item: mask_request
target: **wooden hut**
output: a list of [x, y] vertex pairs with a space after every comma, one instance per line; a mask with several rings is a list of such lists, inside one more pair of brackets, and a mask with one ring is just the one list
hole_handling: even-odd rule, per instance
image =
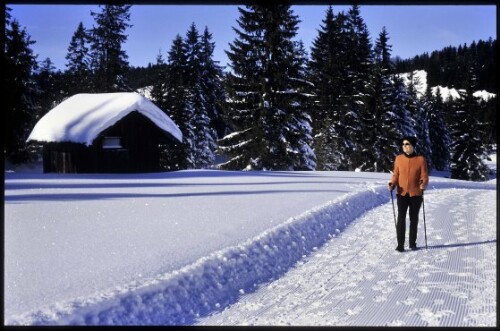
[[67, 99], [47, 113], [35, 126], [28, 138], [28, 142], [43, 145], [43, 172], [70, 173], [76, 173], [155, 172], [160, 170], [160, 144], [167, 145], [182, 141], [182, 135], [176, 124], [160, 109], [150, 101], [141, 95], [133, 93], [77, 94]]

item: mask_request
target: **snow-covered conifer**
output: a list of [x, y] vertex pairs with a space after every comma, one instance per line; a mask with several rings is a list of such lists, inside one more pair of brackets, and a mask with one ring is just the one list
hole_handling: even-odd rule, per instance
[[392, 108], [393, 106], [393, 98], [395, 86], [392, 78], [393, 72], [393, 65], [390, 58], [391, 47], [388, 43], [389, 38], [387, 31], [384, 26], [375, 44], [374, 51], [373, 82], [373, 93], [370, 99], [370, 105], [373, 113], [376, 119], [373, 129], [375, 135], [371, 153], [375, 157], [372, 159], [371, 170], [376, 171], [388, 172], [392, 170], [394, 158], [397, 153], [399, 148], [398, 143], [400, 136], [397, 126], [397, 117]]
[[57, 70], [50, 58], [46, 58], [42, 63], [38, 65], [39, 69], [35, 75], [35, 79], [38, 87], [37, 99], [41, 110], [35, 114], [34, 120], [36, 121], [61, 102], [68, 95], [63, 92], [63, 88], [66, 88], [61, 71]]
[[173, 42], [170, 50], [168, 54], [168, 69], [167, 73], [168, 79], [166, 83], [166, 94], [164, 108], [162, 108], [179, 127], [183, 135], [183, 139], [182, 143], [176, 143], [166, 157], [165, 162], [168, 170], [174, 170], [194, 168], [195, 161], [192, 152], [195, 139], [195, 133], [191, 122], [194, 117], [194, 111], [192, 103], [189, 97], [189, 84], [187, 54], [186, 46], [185, 42], [181, 36], [177, 35]]
[[425, 100], [426, 111], [428, 112], [429, 132], [430, 143], [432, 147], [431, 159], [429, 162], [435, 169], [441, 171], [449, 169], [449, 155], [450, 141], [448, 128], [444, 119], [444, 106], [440, 88], [438, 87], [434, 96], [431, 92], [430, 86], [429, 85], [425, 96]]
[[212, 40], [212, 35], [209, 31], [207, 26], [205, 29], [200, 41], [200, 53], [201, 79], [201, 87], [205, 102], [205, 107], [210, 120], [210, 126], [216, 131], [217, 139], [223, 137], [227, 132], [228, 128], [222, 116], [222, 109], [225, 97], [225, 93], [223, 84], [224, 76], [222, 67], [213, 58], [215, 44]]
[[4, 134], [4, 148], [5, 156], [15, 163], [20, 163], [29, 160], [29, 155], [25, 141], [30, 131], [34, 125], [35, 116], [39, 111], [35, 102], [37, 94], [36, 84], [33, 75], [38, 66], [36, 60], [36, 56], [30, 46], [35, 43], [27, 32], [16, 19], [12, 20], [9, 12], [10, 8], [7, 7], [6, 13], [4, 55], [4, 100], [3, 105], [5, 109], [5, 114], [9, 125], [5, 126], [6, 130]]
[[67, 59], [66, 67], [67, 85], [65, 88], [68, 96], [69, 96], [79, 93], [88, 93], [92, 91], [92, 74], [90, 66], [89, 50], [90, 44], [90, 32], [85, 29], [81, 21], [71, 39], [70, 44], [67, 50], [66, 61]]
[[314, 85], [313, 92], [315, 96], [315, 101], [311, 109], [311, 114], [313, 122], [314, 140], [314, 149], [317, 159], [317, 170], [338, 170], [341, 164], [346, 162], [344, 158], [347, 153], [347, 145], [345, 141], [345, 129], [343, 125], [341, 115], [342, 103], [346, 98], [346, 85], [348, 81], [347, 72], [347, 55], [346, 46], [347, 35], [345, 27], [346, 18], [343, 12], [334, 15], [332, 7], [328, 7], [323, 23], [318, 31], [318, 35], [314, 41], [311, 50], [311, 58], [308, 64], [308, 73], [309, 79]]
[[255, 5], [238, 8], [241, 16], [238, 20], [239, 28], [235, 28], [237, 37], [227, 53], [233, 70], [228, 77], [228, 112], [226, 116], [230, 122], [233, 132], [219, 141], [219, 151], [229, 157], [229, 161], [220, 167], [230, 169], [313, 170], [315, 166], [315, 157], [310, 146], [312, 139], [311, 119], [306, 111], [308, 83], [305, 79], [303, 55], [293, 38], [297, 35], [298, 16], [294, 15], [289, 5]]
[[476, 84], [476, 78], [474, 72], [474, 67], [471, 59], [469, 59], [464, 83], [465, 89], [459, 91], [460, 97], [454, 101], [454, 111], [453, 122], [451, 128], [451, 178], [476, 181], [488, 180], [488, 168], [484, 162], [486, 155], [487, 149], [483, 140], [484, 136], [483, 131], [483, 124], [478, 121], [478, 114], [480, 110], [478, 98], [473, 95]]
[[101, 12], [91, 12], [96, 24], [91, 30], [91, 65], [94, 75], [94, 93], [130, 91], [125, 75], [129, 67], [128, 56], [122, 47], [128, 37], [125, 33], [126, 29], [131, 26], [128, 22], [130, 18], [130, 9], [131, 5], [103, 5]]
[[155, 78], [150, 93], [152, 101], [160, 108], [164, 110], [165, 104], [166, 93], [168, 77], [168, 67], [163, 58], [161, 51], [157, 56], [156, 61], [154, 73], [155, 73]]
[[210, 166], [214, 163], [215, 157], [214, 153], [216, 146], [216, 137], [214, 129], [210, 125], [211, 123], [206, 106], [206, 101], [204, 93], [202, 77], [203, 70], [201, 61], [201, 45], [200, 36], [198, 31], [196, 25], [192, 23], [185, 37], [187, 74], [187, 83], [186, 87], [187, 95], [187, 103], [192, 109], [193, 116], [188, 119], [193, 135], [190, 153], [194, 168], [205, 168]]
[[346, 25], [349, 38], [347, 39], [348, 61], [347, 65], [349, 84], [344, 112], [344, 123], [346, 127], [347, 139], [349, 139], [349, 152], [347, 170], [364, 169], [372, 164], [371, 151], [372, 144], [375, 138], [375, 134], [372, 129], [376, 120], [374, 114], [370, 112], [369, 99], [373, 93], [372, 76], [373, 55], [371, 42], [366, 24], [361, 16], [358, 5], [353, 5], [347, 14], [347, 21]]
[[408, 106], [410, 95], [409, 97], [408, 91], [401, 77], [394, 75], [392, 76], [394, 86], [393, 91], [390, 100], [390, 107], [392, 111], [392, 115], [394, 116], [394, 123], [396, 126], [396, 132], [399, 132], [399, 137], [398, 139], [404, 136], [416, 136], [415, 128], [415, 122], [409, 111]]
[[431, 159], [432, 161], [432, 150], [429, 135], [429, 126], [427, 113], [422, 102], [418, 96], [416, 86], [421, 83], [418, 78], [414, 78], [413, 72], [411, 72], [409, 76], [409, 83], [407, 87], [408, 91], [407, 108], [413, 120], [415, 135], [418, 141], [418, 144], [416, 148], [417, 152], [425, 157], [428, 163], [429, 169], [432, 169]]

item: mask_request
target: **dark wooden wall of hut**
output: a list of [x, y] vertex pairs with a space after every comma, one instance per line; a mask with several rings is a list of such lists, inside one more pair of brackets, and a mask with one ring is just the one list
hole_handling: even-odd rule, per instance
[[[45, 145], [43, 150], [44, 172], [71, 173], [104, 173], [153, 172], [160, 171], [160, 143], [170, 143], [171, 138], [146, 117], [134, 111], [123, 118], [111, 127], [105, 130], [94, 140], [92, 145], [87, 147], [83, 144], [73, 143], [50, 143]], [[121, 148], [104, 149], [102, 145], [105, 137], [120, 137]]]
[[48, 143], [43, 146], [43, 168], [45, 173], [49, 172], [64, 173], [78, 173], [95, 172], [91, 161], [92, 155], [89, 148], [82, 144], [64, 142], [59, 143]]

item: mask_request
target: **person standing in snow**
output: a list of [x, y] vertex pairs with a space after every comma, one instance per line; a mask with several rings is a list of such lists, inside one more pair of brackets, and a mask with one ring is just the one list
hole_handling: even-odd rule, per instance
[[397, 240], [398, 244], [396, 250], [400, 252], [404, 252], [404, 246], [406, 226], [406, 215], [409, 208], [410, 219], [409, 242], [410, 249], [417, 250], [416, 242], [419, 216], [419, 212], [423, 199], [423, 193], [427, 186], [429, 181], [427, 163], [424, 157], [416, 153], [415, 149], [417, 142], [417, 138], [410, 136], [406, 136], [401, 140], [403, 152], [395, 158], [394, 167], [392, 178], [388, 185], [391, 195], [393, 190], [397, 185], [397, 199], [398, 213], [396, 229], [397, 229]]

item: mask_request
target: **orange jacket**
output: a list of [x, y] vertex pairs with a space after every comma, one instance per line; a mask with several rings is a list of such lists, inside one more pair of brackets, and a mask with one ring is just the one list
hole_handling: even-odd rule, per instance
[[427, 165], [425, 158], [419, 155], [413, 156], [406, 156], [405, 154], [401, 154], [396, 157], [394, 164], [393, 177], [392, 175], [391, 183], [398, 186], [397, 190], [397, 194], [405, 196], [408, 192], [412, 196], [420, 196], [424, 193], [420, 188], [420, 184], [424, 184], [424, 188], [428, 185], [429, 179]]

